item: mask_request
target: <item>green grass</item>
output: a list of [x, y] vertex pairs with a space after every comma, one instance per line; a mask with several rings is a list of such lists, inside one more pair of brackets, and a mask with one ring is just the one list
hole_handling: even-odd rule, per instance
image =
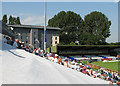
[[50, 48], [47, 48], [47, 52], [50, 52]]
[[118, 62], [104, 62], [101, 61], [97, 62], [90, 63], [93, 64], [106, 68], [119, 72], [117, 71], [120, 71], [120, 61]]
[[51, 52], [54, 53], [58, 52], [57, 51], [57, 46], [52, 46], [51, 48]]
[[[82, 61], [82, 63], [87, 65], [87, 61]], [[97, 70], [99, 69], [93, 68], [91, 69], [96, 70]], [[80, 63], [79, 61], [78, 63]]]
[[87, 65], [87, 61], [82, 61], [82, 63]]
[[[82, 61], [82, 63], [87, 65], [87, 61]], [[81, 62], [76, 62], [79, 63]]]

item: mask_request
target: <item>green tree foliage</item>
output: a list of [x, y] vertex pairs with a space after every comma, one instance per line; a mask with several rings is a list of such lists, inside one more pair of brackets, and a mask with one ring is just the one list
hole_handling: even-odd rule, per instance
[[14, 25], [16, 24], [16, 20], [18, 20], [14, 17], [12, 17], [12, 19], [11, 24]]
[[73, 42], [71, 42], [70, 45], [77, 45]]
[[20, 23], [20, 19], [21, 18], [17, 17], [18, 18], [10, 16], [9, 19], [9, 24], [14, 25], [18, 24], [18, 25], [22, 23]]
[[10, 14], [9, 20], [9, 24], [12, 24], [12, 16]]
[[74, 41], [78, 39], [77, 38], [78, 34], [77, 36], [78, 27], [79, 29], [83, 21], [80, 15], [77, 14], [71, 11], [65, 12], [66, 11], [62, 11], [56, 15], [51, 19], [48, 21], [48, 26], [54, 27], [58, 27], [61, 28], [60, 35], [59, 34], [60, 38], [60, 42], [63, 44], [70, 44], [72, 42], [76, 42]]
[[110, 45], [120, 45], [120, 42], [115, 42], [117, 43], [107, 43]]
[[20, 22], [20, 18], [18, 17], [17, 16], [16, 24], [22, 24]]
[[7, 24], [7, 16], [6, 13], [3, 17], [2, 21]]
[[111, 20], [110, 22], [107, 17], [103, 14], [100, 12], [95, 11], [85, 16], [84, 20], [85, 26], [85, 30], [86, 32], [91, 34], [93, 36], [89, 36], [88, 39], [92, 39], [95, 40], [94, 44], [105, 44], [106, 38], [110, 36], [110, 30], [109, 29], [111, 24]]
[[59, 34], [60, 38], [60, 44], [70, 44], [72, 42], [76, 42], [74, 41], [78, 40], [80, 44], [85, 45], [92, 45], [107, 44], [106, 42], [106, 38], [110, 36], [111, 35], [110, 33], [110, 29], [109, 29], [111, 24], [111, 20], [110, 22], [107, 17], [103, 14], [100, 12], [95, 11], [85, 16], [84, 21], [82, 20], [81, 16], [71, 11], [65, 12], [66, 11], [62, 11], [60, 12], [51, 19], [48, 22], [48, 26], [57, 27], [61, 28], [60, 35]]

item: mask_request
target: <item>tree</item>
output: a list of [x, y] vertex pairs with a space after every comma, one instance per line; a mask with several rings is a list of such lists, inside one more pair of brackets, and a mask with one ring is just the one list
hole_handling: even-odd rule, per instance
[[9, 24], [12, 24], [12, 16], [10, 14], [9, 20]]
[[12, 17], [10, 14], [9, 20], [9, 24], [13, 25], [18, 24], [22, 24], [20, 22], [20, 18], [19, 17], [15, 18], [17, 17]]
[[63, 44], [70, 44], [71, 42], [75, 42], [76, 41], [78, 37], [76, 36], [78, 36], [78, 32], [76, 31], [82, 27], [80, 27], [83, 21], [80, 15], [77, 14], [71, 11], [65, 12], [66, 11], [62, 11], [60, 12], [51, 19], [48, 21], [48, 26], [54, 27], [58, 27], [61, 28], [60, 35], [59, 34], [60, 38], [60, 42]]
[[70, 45], [77, 45], [73, 42], [71, 42]]
[[2, 21], [7, 24], [7, 16], [6, 13], [3, 17]]
[[97, 44], [105, 44], [106, 42], [105, 43], [107, 36], [108, 38], [111, 34], [110, 33], [110, 29], [109, 29], [111, 24], [111, 20], [110, 22], [107, 17], [103, 14], [100, 12], [95, 11], [93, 12], [89, 13], [91, 14], [86, 15], [84, 19], [85, 27], [85, 31], [93, 35], [92, 37], [94, 37], [96, 39], [94, 43]]
[[17, 19], [14, 17], [12, 17], [12, 19], [11, 24], [14, 25], [16, 24]]
[[16, 24], [22, 24], [20, 22], [20, 18], [18, 17], [17, 16]]

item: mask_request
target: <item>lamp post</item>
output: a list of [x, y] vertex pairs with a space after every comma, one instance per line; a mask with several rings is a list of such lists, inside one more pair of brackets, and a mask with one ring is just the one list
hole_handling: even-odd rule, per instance
[[44, 25], [44, 49], [46, 53], [46, 48], [47, 36], [46, 23], [46, 0], [45, 1], [45, 18], [44, 22], [45, 20]]

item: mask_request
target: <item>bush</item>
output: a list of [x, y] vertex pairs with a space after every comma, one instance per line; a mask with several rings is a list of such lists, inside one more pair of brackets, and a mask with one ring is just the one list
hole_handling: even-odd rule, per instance
[[71, 42], [70, 45], [77, 45], [73, 42]]

